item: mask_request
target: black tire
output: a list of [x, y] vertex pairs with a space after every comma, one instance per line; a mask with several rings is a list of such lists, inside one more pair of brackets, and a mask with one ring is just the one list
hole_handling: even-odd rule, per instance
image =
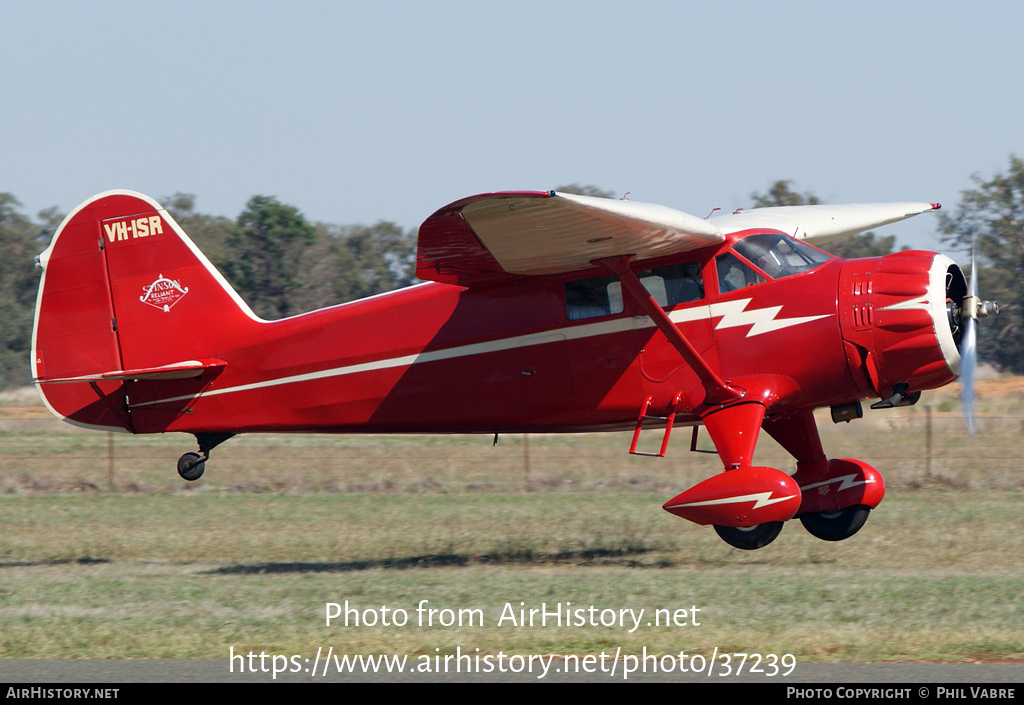
[[205, 468], [205, 461], [199, 459], [202, 457], [197, 453], [193, 452], [189, 452], [182, 455], [177, 462], [177, 469], [180, 476], [187, 481], [193, 481], [197, 480], [203, 475]]
[[799, 518], [805, 529], [814, 536], [820, 539], [828, 541], [838, 541], [846, 539], [857, 533], [864, 526], [871, 509], [865, 505], [854, 505], [837, 511], [808, 514], [801, 514]]
[[744, 550], [753, 550], [761, 548], [771, 543], [781, 532], [784, 522], [768, 522], [750, 527], [733, 527], [714, 525], [714, 529], [723, 540], [734, 547]]

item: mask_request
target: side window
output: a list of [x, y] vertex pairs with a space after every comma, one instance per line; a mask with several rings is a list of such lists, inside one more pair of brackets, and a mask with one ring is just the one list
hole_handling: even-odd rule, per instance
[[728, 252], [715, 258], [719, 285], [719, 292], [723, 293], [762, 283], [766, 281], [764, 277], [733, 254]]
[[639, 273], [639, 279], [654, 299], [664, 308], [669, 308], [679, 304], [697, 301], [704, 297], [704, 288], [701, 273], [700, 263], [690, 262], [643, 271]]
[[623, 301], [621, 289], [621, 284], [616, 276], [611, 275], [567, 282], [564, 286], [567, 316], [570, 321], [619, 313], [623, 312]]

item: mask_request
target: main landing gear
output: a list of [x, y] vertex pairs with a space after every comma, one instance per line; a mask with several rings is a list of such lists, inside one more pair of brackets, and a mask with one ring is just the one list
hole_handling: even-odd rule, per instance
[[[766, 418], [764, 405], [757, 402], [741, 402], [707, 414], [702, 419], [723, 462], [724, 471], [701, 482], [670, 500], [663, 506], [667, 511], [702, 525], [712, 524], [719, 536], [731, 546], [744, 550], [760, 549], [775, 540], [786, 521], [797, 517], [809, 533], [824, 541], [841, 541], [854, 535], [863, 527], [871, 511], [884, 497], [884, 481], [880, 473], [868, 464], [852, 459], [828, 459], [824, 454], [812, 413], [803, 411]], [[751, 461], [759, 431], [763, 428], [797, 460], [797, 471], [792, 476], [778, 469], [753, 465]]]
[[212, 449], [236, 434], [230, 433], [197, 433], [196, 437], [199, 447], [199, 453], [193, 452], [187, 452], [180, 457], [177, 462], [177, 471], [182, 478], [188, 481], [198, 480], [203, 474], [205, 470], [205, 463], [209, 458], [209, 454]]
[[864, 525], [870, 512], [870, 507], [863, 505], [854, 505], [838, 510], [825, 512], [800, 514], [798, 517], [806, 530], [817, 538], [828, 541], [840, 541], [855, 535]]
[[753, 550], [761, 548], [774, 541], [783, 528], [784, 522], [780, 521], [764, 523], [750, 527], [734, 527], [719, 525], [714, 525], [714, 529], [721, 538], [733, 547], [745, 550]]
[[[797, 515], [805, 529], [815, 537], [827, 541], [842, 541], [856, 534], [867, 521], [871, 508], [865, 505], [855, 505], [838, 510]], [[753, 550], [761, 548], [775, 540], [784, 526], [784, 522], [777, 521], [764, 523], [749, 527], [735, 527], [715, 525], [715, 530], [722, 539], [734, 547], [745, 550]]]

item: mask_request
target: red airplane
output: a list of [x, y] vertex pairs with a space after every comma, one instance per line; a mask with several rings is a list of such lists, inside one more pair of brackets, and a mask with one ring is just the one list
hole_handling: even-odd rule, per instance
[[[859, 460], [826, 458], [811, 412], [829, 406], [836, 422], [861, 417], [861, 400], [879, 398], [872, 408], [914, 404], [923, 390], [944, 386], [960, 375], [961, 355], [973, 366], [974, 319], [996, 309], [980, 301], [958, 266], [944, 255], [919, 250], [844, 262], [806, 243], [856, 233], [939, 208], [939, 204], [913, 203], [763, 208], [701, 219], [663, 206], [550, 192], [486, 193], [454, 202], [431, 215], [419, 229], [417, 274], [424, 284], [276, 321], [260, 320], [160, 205], [139, 193], [113, 190], [91, 198], [68, 215], [39, 259], [43, 272], [33, 326], [33, 374], [45, 403], [58, 418], [85, 428], [136, 433], [184, 432], [195, 435], [200, 450], [182, 455], [177, 470], [186, 481], [199, 478], [213, 448], [236, 434], [258, 432], [537, 433], [633, 429], [632, 453], [643, 426], [663, 428], [662, 456], [675, 426], [706, 427], [725, 470], [670, 499], [663, 508], [698, 524], [712, 524], [725, 541], [743, 550], [763, 547], [795, 516], [818, 538], [841, 541], [857, 532], [885, 494], [882, 474]], [[796, 474], [754, 464], [754, 447], [762, 428], [796, 458]]]

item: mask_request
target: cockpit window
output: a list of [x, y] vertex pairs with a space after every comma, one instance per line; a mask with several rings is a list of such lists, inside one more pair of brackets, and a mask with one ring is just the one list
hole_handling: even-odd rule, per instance
[[735, 250], [773, 279], [781, 278], [809, 271], [829, 260], [830, 256], [804, 243], [780, 234], [760, 234], [749, 236], [737, 242], [734, 246]]
[[716, 258], [716, 266], [720, 293], [724, 293], [766, 282], [765, 278], [759, 273], [729, 251]]

